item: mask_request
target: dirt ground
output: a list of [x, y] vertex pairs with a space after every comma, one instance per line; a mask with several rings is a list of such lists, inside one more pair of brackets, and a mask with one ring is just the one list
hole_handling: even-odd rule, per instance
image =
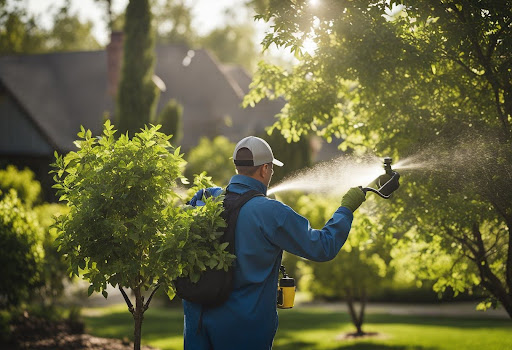
[[[60, 321], [56, 322], [28, 316], [25, 316], [11, 325], [12, 335], [9, 342], [0, 343], [0, 349], [25, 350], [53, 350], [57, 349], [62, 350], [102, 350], [106, 349], [113, 350], [129, 350], [133, 349], [133, 344], [126, 340], [111, 339], [94, 337], [87, 334], [83, 334], [84, 326], [82, 322], [68, 321]], [[142, 350], [155, 350], [155, 348], [148, 346], [143, 346]]]

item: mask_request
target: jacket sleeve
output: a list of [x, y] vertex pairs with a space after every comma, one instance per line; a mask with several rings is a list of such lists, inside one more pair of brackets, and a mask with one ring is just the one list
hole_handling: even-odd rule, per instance
[[309, 221], [305, 218], [286, 205], [282, 205], [279, 210], [275, 223], [277, 227], [273, 230], [266, 232], [269, 240], [274, 244], [288, 252], [313, 261], [327, 261], [333, 259], [338, 253], [346, 241], [350, 230], [353, 218], [353, 213], [347, 208], [343, 207], [339, 207], [322, 229], [315, 229], [311, 228]]

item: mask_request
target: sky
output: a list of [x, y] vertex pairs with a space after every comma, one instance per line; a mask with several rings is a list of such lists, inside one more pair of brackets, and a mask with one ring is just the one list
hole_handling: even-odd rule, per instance
[[[214, 28], [222, 25], [223, 13], [225, 9], [235, 7], [242, 4], [245, 0], [186, 0], [193, 8], [194, 26], [200, 34], [204, 34]], [[78, 12], [81, 20], [90, 20], [94, 23], [93, 34], [100, 44], [105, 45], [108, 41], [108, 34], [104, 17], [104, 11], [101, 6], [94, 0], [71, 0], [71, 13]], [[31, 13], [39, 16], [43, 26], [47, 27], [51, 26], [51, 14], [65, 3], [65, 0], [25, 0], [28, 11]], [[114, 13], [123, 13], [129, 0], [113, 0], [112, 4]]]

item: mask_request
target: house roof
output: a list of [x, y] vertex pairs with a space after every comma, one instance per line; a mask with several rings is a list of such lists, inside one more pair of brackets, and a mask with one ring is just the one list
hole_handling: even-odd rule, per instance
[[81, 125], [90, 129], [94, 132], [98, 132], [101, 127], [102, 113], [105, 109], [106, 69], [104, 52], [82, 52], [53, 54], [8, 56], [0, 58], [0, 80], [29, 115], [35, 125], [52, 146], [60, 150], [70, 150]]
[[[74, 149], [73, 143], [81, 125], [89, 129], [96, 135], [100, 133], [104, 112], [113, 113], [115, 102], [107, 93], [107, 51], [91, 51], [87, 52], [59, 53], [36, 55], [0, 56], [0, 81], [27, 113], [34, 124], [53, 147], [61, 151], [68, 151]], [[186, 149], [196, 145], [201, 136], [211, 137], [222, 134], [235, 141], [248, 134], [262, 132], [264, 126], [270, 125], [282, 106], [283, 102], [269, 101], [262, 102], [252, 109], [242, 109], [241, 104], [251, 79], [243, 69], [235, 66], [222, 66], [205, 50], [193, 50], [181, 45], [156, 46], [156, 59], [155, 74], [166, 84], [166, 90], [161, 93], [157, 111], [161, 110], [169, 99], [173, 98], [183, 105], [184, 138], [181, 145]]]

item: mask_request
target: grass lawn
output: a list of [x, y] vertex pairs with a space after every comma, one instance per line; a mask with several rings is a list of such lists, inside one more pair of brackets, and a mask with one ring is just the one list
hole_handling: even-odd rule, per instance
[[[363, 328], [366, 332], [379, 332], [379, 337], [356, 340], [338, 340], [341, 334], [354, 331], [347, 314], [340, 312], [334, 312], [318, 309], [299, 309], [280, 310], [280, 324], [273, 348], [277, 350], [328, 349], [367, 350], [434, 350], [438, 349], [449, 350], [469, 349], [482, 350], [512, 350], [512, 320], [500, 319], [412, 316], [373, 314], [368, 314], [366, 323]], [[150, 308], [146, 313], [143, 325], [143, 343], [157, 347], [163, 350], [183, 349], [183, 315], [181, 309]], [[125, 305], [117, 305], [113, 307], [84, 309], [84, 318], [88, 332], [94, 336], [119, 338], [132, 338], [133, 328], [132, 318]]]

